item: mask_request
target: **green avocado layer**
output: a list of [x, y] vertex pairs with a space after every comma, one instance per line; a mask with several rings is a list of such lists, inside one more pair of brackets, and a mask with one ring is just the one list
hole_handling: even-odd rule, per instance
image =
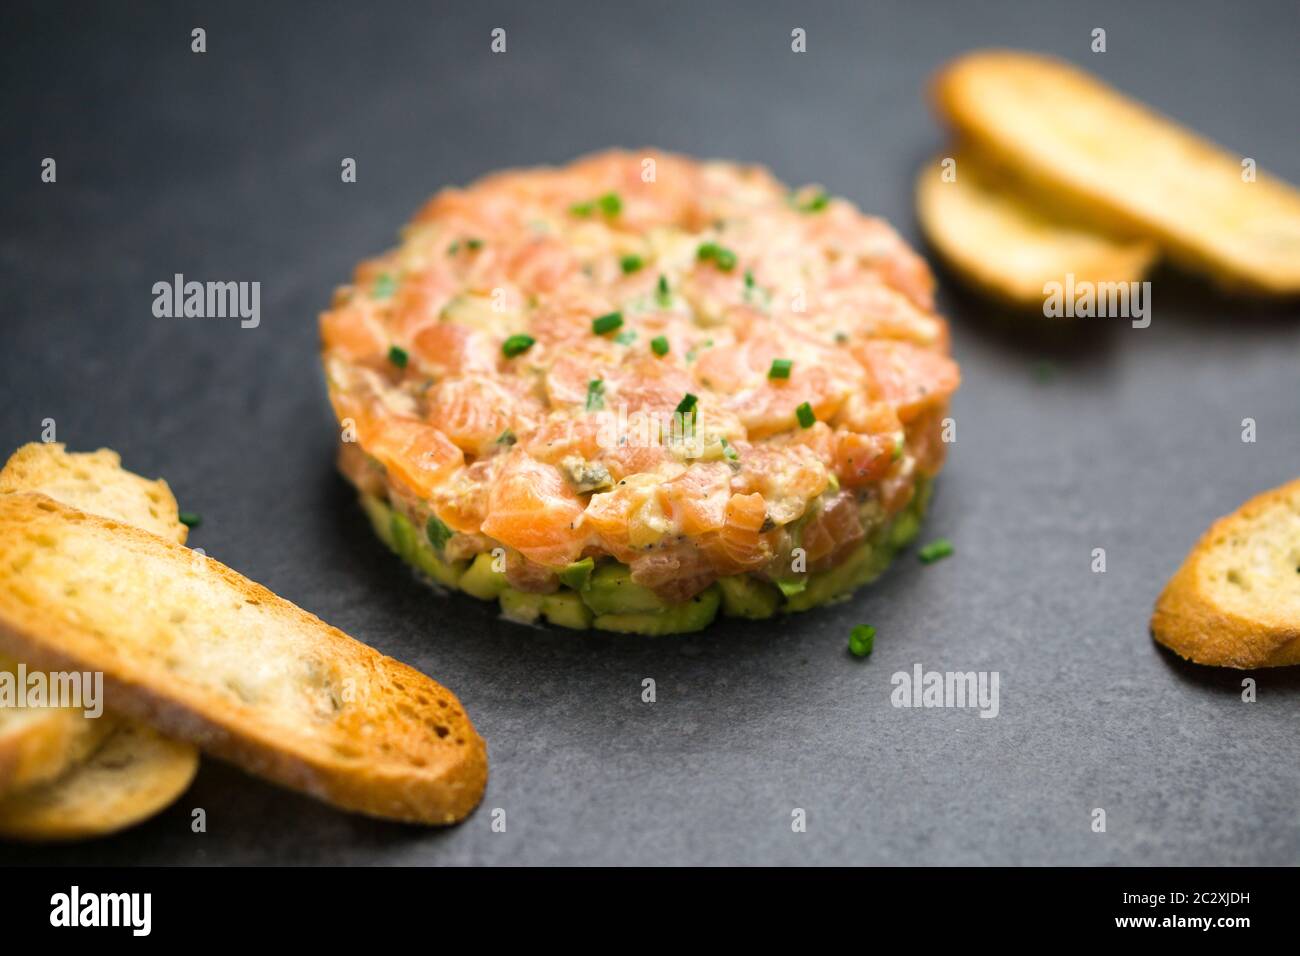
[[437, 584], [459, 589], [479, 599], [499, 601], [504, 617], [526, 623], [546, 621], [555, 626], [653, 635], [692, 632], [708, 627], [720, 609], [725, 616], [756, 620], [770, 617], [779, 612], [801, 611], [845, 598], [883, 573], [897, 552], [916, 536], [928, 501], [931, 484], [921, 481], [909, 506], [859, 544], [835, 569], [792, 576], [776, 584], [747, 574], [723, 578], [688, 600], [670, 605], [648, 588], [633, 581], [628, 567], [614, 560], [585, 558], [559, 571], [560, 587], [555, 593], [541, 594], [519, 591], [507, 583], [502, 560], [490, 553], [480, 553], [471, 560], [447, 560], [425, 531], [375, 497], [362, 495], [361, 502], [379, 538], [404, 560]]

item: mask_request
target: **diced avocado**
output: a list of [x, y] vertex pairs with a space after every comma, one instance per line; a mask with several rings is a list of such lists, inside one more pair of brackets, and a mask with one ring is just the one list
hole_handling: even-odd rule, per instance
[[524, 592], [507, 586], [500, 592], [500, 603], [504, 617], [523, 623], [535, 623], [542, 619], [561, 627], [583, 630], [591, 628], [592, 614], [575, 592], [563, 591], [552, 594], [540, 594]]
[[782, 595], [788, 598], [800, 594], [807, 589], [809, 581], [809, 576], [805, 574], [798, 577], [777, 581], [776, 584]]
[[802, 611], [835, 600], [876, 579], [887, 568], [897, 551], [908, 543], [919, 531], [921, 517], [929, 497], [929, 483], [920, 482], [911, 503], [887, 525], [878, 529], [852, 552], [847, 559], [835, 568], [809, 575], [807, 588], [798, 594], [788, 595], [784, 609], [788, 611]]
[[542, 613], [542, 606], [544, 595], [520, 591], [506, 586], [500, 593], [500, 605], [504, 616], [511, 620], [523, 623], [534, 623], [539, 619]]
[[361, 495], [360, 500], [361, 505], [372, 525], [374, 532], [389, 549], [397, 552], [398, 548], [393, 536], [391, 520], [391, 510], [386, 503], [370, 495]]
[[504, 573], [494, 570], [495, 557], [490, 553], [479, 553], [459, 580], [459, 588], [474, 597], [484, 600], [496, 599], [507, 585]]
[[587, 584], [590, 579], [594, 569], [594, 561], [590, 556], [579, 561], [571, 563], [559, 572], [558, 576], [561, 582], [576, 591], [581, 591]]
[[619, 615], [642, 612], [657, 612], [665, 610], [669, 606], [650, 589], [632, 581], [629, 567], [620, 563], [610, 562], [595, 568], [585, 588], [580, 592], [585, 603], [596, 615], [611, 614]]
[[544, 596], [542, 605], [542, 613], [551, 624], [562, 627], [581, 630], [589, 629], [592, 625], [593, 614], [577, 593], [567, 590]]
[[438, 555], [405, 516], [394, 510], [391, 512], [390, 527], [395, 549], [402, 558], [439, 584], [453, 588], [457, 586], [465, 567], [465, 561], [446, 562]]
[[708, 626], [715, 617], [721, 601], [721, 589], [716, 585], [712, 585], [704, 591], [683, 603], [668, 606], [660, 612], [609, 613], [596, 616], [592, 626], [600, 630], [651, 635], [660, 635], [698, 631]]
[[781, 595], [778, 590], [768, 583], [746, 575], [721, 577], [717, 582], [720, 588], [723, 613], [727, 616], [751, 619], [760, 619], [772, 616], [781, 602]]

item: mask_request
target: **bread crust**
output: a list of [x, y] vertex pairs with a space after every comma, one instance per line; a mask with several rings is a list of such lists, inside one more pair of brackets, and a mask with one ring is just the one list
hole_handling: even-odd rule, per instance
[[932, 85], [932, 98], [940, 115], [969, 143], [1010, 167], [1031, 184], [1120, 231], [1154, 239], [1174, 260], [1206, 272], [1223, 286], [1259, 294], [1293, 296], [1300, 294], [1300, 193], [1283, 181], [1259, 172], [1254, 182], [1243, 182], [1241, 159], [1111, 88], [1083, 70], [1053, 58], [1011, 50], [981, 50], [959, 57], [939, 72]]
[[[1226, 589], [1237, 586], [1225, 580], [1212, 565], [1220, 561], [1225, 550], [1234, 542], [1254, 537], [1279, 505], [1300, 512], [1300, 478], [1250, 499], [1236, 511], [1215, 521], [1194, 547], [1157, 600], [1150, 625], [1154, 639], [1181, 656], [1200, 664], [1246, 669], [1300, 664], [1300, 620], [1275, 611], [1281, 601], [1271, 601], [1268, 592], [1258, 594], [1258, 604], [1249, 614], [1228, 606]], [[1300, 589], [1300, 568], [1296, 568], [1296, 587]], [[1290, 555], [1278, 555], [1277, 560], [1291, 560]]]
[[190, 745], [165, 738], [146, 725], [127, 720], [117, 722], [97, 750], [57, 779], [0, 800], [0, 837], [23, 841], [64, 841], [106, 835], [137, 824], [166, 808], [190, 786], [199, 765], [198, 751]]
[[[347, 810], [407, 822], [445, 824], [463, 819], [480, 801], [487, 777], [486, 747], [454, 696], [425, 675], [377, 652], [216, 561], [132, 527], [71, 509], [43, 495], [26, 493], [0, 497], [0, 648], [45, 669], [103, 670], [108, 706], [262, 776]], [[111, 575], [118, 590], [105, 602], [89, 585], [62, 601], [61, 569], [71, 565], [61, 548], [75, 550], [81, 568], [92, 561], [94, 576]], [[170, 623], [175, 615], [222, 602], [235, 610], [200, 618], [192, 631]], [[282, 669], [244, 699], [242, 683], [261, 669]], [[212, 627], [223, 628], [231, 643], [212, 652]], [[347, 700], [339, 685], [352, 679], [360, 699]], [[158, 651], [159, 638], [170, 640], [170, 658]], [[123, 600], [134, 604], [124, 617]]]
[[1051, 215], [1016, 189], [1014, 184], [969, 149], [956, 149], [950, 157], [955, 160], [955, 179], [946, 182], [942, 175], [942, 157], [936, 157], [918, 172], [915, 189], [918, 221], [929, 243], [962, 278], [993, 298], [1022, 309], [1042, 309], [1045, 298], [1044, 285], [1050, 281], [1063, 282], [1068, 272], [1078, 281], [1126, 283], [1142, 279], [1156, 257], [1156, 247], [1151, 242], [1113, 238]]

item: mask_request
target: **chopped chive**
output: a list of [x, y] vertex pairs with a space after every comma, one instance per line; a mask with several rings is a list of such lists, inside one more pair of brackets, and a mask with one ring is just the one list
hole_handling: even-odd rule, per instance
[[393, 344], [388, 351], [388, 360], [395, 366], [400, 369], [406, 368], [409, 360], [409, 356], [406, 350]]
[[397, 287], [397, 281], [387, 274], [381, 274], [375, 281], [372, 292], [372, 298], [381, 300], [391, 298], [395, 292]]
[[503, 354], [508, 358], [513, 358], [526, 352], [535, 344], [535, 339], [529, 335], [521, 333], [509, 336], [502, 345]]
[[460, 246], [460, 240], [455, 240], [448, 246], [447, 253], [450, 256], [455, 256], [459, 250]]
[[586, 411], [600, 410], [604, 408], [604, 385], [603, 380], [596, 379], [590, 381], [588, 385], [586, 399]]
[[924, 564], [929, 564], [947, 557], [953, 554], [955, 549], [951, 542], [945, 538], [940, 538], [924, 546], [918, 550], [918, 557]]
[[804, 401], [796, 410], [796, 414], [800, 425], [804, 428], [810, 428], [816, 422], [816, 418], [810, 403]]
[[477, 251], [482, 248], [484, 244], [482, 240], [478, 239], [468, 239], [465, 244], [468, 250], [473, 251]]
[[640, 270], [644, 265], [644, 261], [641, 256], [634, 254], [625, 255], [620, 258], [620, 266], [623, 273], [628, 274], [634, 273]]
[[594, 334], [601, 335], [606, 334], [619, 328], [623, 325], [623, 318], [622, 313], [616, 311], [593, 319], [592, 324], [592, 330]]
[[808, 583], [807, 576], [796, 579], [777, 581], [777, 586], [785, 597], [792, 597], [801, 593], [807, 589]]
[[195, 512], [181, 511], [178, 516], [179, 521], [188, 528], [192, 529], [197, 527], [202, 523], [202, 519], [201, 515]]
[[589, 217], [598, 209], [606, 216], [616, 216], [621, 212], [622, 206], [620, 197], [615, 193], [610, 192], [603, 195], [594, 200], [578, 203], [570, 206], [570, 214], [581, 217]]
[[892, 455], [892, 460], [896, 461], [902, 458], [905, 450], [905, 442], [904, 433], [900, 432], [895, 437], [895, 442]]
[[661, 274], [658, 279], [656, 294], [656, 303], [662, 307], [668, 307], [671, 303], [671, 291], [666, 276]]
[[755, 286], [755, 281], [751, 270], [746, 270], [744, 274], [744, 284], [747, 290], [752, 290]]
[[697, 407], [698, 397], [688, 391], [675, 409], [678, 414], [685, 415], [690, 413]]
[[740, 455], [732, 444], [725, 437], [720, 439], [724, 458], [730, 461], [739, 461]]
[[697, 259], [701, 261], [712, 261], [721, 271], [730, 271], [735, 267], [737, 260], [735, 253], [715, 242], [707, 242], [700, 245], [697, 250]]
[[836, 331], [834, 334], [834, 341], [838, 344], [846, 344], [849, 340], [849, 335], [842, 331]]
[[793, 203], [799, 211], [806, 213], [813, 213], [823, 211], [829, 204], [830, 198], [824, 190], [820, 190], [807, 200], [800, 201], [795, 198]]
[[870, 655], [873, 649], [876, 630], [874, 626], [862, 624], [854, 627], [851, 631], [848, 646], [850, 653], [859, 658], [864, 658]]
[[670, 347], [668, 339], [661, 335], [651, 340], [651, 349], [656, 355], [661, 357], [669, 353]]
[[636, 340], [637, 334], [635, 330], [628, 329], [621, 332], [614, 337], [614, 341], [623, 345], [630, 345]]
[[500, 445], [511, 446], [515, 444], [517, 440], [516, 436], [510, 428], [507, 428], [495, 439], [494, 443]]
[[779, 358], [772, 361], [768, 374], [768, 379], [789, 379], [792, 367], [792, 360]]
[[435, 549], [441, 551], [447, 542], [453, 535], [452, 530], [435, 515], [431, 514], [426, 523], [426, 536]]

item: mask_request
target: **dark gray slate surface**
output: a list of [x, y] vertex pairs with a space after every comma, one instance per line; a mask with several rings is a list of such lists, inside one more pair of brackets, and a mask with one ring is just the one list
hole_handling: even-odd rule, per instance
[[[3, 38], [5, 145], [0, 183], [0, 274], [3, 278], [0, 448], [34, 439], [48, 416], [73, 448], [117, 447], [130, 468], [167, 477], [184, 506], [205, 516], [191, 542], [362, 639], [425, 670], [458, 692], [491, 747], [492, 776], [483, 808], [460, 828], [427, 832], [347, 817], [209, 761], [178, 806], [128, 835], [59, 850], [0, 848], [0, 861], [101, 863], [1295, 863], [1300, 855], [1300, 676], [1261, 672], [1258, 703], [1240, 701], [1240, 676], [1181, 664], [1152, 645], [1145, 627], [1154, 596], [1209, 520], [1300, 471], [1300, 316], [1294, 307], [1244, 308], [1171, 271], [1156, 276], [1151, 328], [1105, 320], [1057, 337], [1013, 328], [945, 281], [941, 297], [966, 379], [955, 405], [959, 433], [924, 537], [950, 536], [958, 555], [926, 568], [910, 555], [852, 603], [771, 624], [725, 624], [699, 637], [653, 640], [579, 636], [514, 627], [469, 598], [436, 599], [407, 577], [371, 537], [332, 463], [333, 432], [316, 359], [315, 316], [357, 260], [384, 247], [429, 192], [503, 166], [564, 160], [595, 147], [647, 144], [766, 163], [788, 182], [820, 181], [917, 238], [909, 191], [915, 169], [942, 141], [921, 97], [927, 74], [955, 52], [992, 43], [1051, 51], [1076, 61], [1298, 183], [1295, 4], [953, 4], [821, 4], [314, 4], [295, 15], [280, 4], [8, 8]], [[173, 275], [262, 282], [262, 326], [153, 318], [150, 286]], [[919, 663], [930, 669], [999, 671], [1001, 714], [891, 708], [889, 676]], [[845, 654], [847, 630], [858, 621], [879, 627], [876, 653], [864, 664]], [[491, 27], [508, 29], [508, 54], [488, 54]], [[1108, 29], [1109, 53], [1088, 53], [1091, 27]], [[208, 54], [189, 53], [190, 27], [208, 29]], [[339, 183], [341, 157], [358, 158], [359, 183]], [[58, 159], [58, 184], [38, 183], [42, 157]], [[808, 29], [808, 54], [788, 52], [792, 27]], [[208, 833], [189, 833], [192, 807], [207, 809]], [[1107, 809], [1108, 833], [1089, 832], [1091, 808]], [[1090, 572], [1091, 548], [1107, 548], [1108, 573]], [[642, 678], [658, 681], [658, 703], [640, 703]], [[1258, 443], [1240, 442], [1242, 418], [1257, 419]], [[807, 809], [808, 832], [791, 833], [793, 807]], [[490, 832], [495, 807], [507, 810], [507, 833]]]

